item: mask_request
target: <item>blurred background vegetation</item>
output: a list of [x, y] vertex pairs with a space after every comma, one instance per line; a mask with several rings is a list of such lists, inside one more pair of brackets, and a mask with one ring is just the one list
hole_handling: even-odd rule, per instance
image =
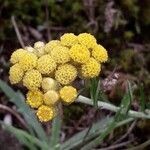
[[[146, 97], [146, 104], [149, 105], [150, 95], [150, 52], [150, 1], [148, 0], [75, 0], [14, 0], [0, 0], [0, 78], [9, 83], [8, 79], [9, 61], [10, 56], [13, 51], [21, 46], [17, 37], [14, 24], [13, 23], [13, 17], [15, 18], [15, 22], [19, 30], [22, 39], [25, 46], [30, 45], [32, 46], [34, 42], [41, 40], [46, 42], [52, 39], [56, 39], [66, 32], [72, 32], [76, 34], [84, 32], [91, 32], [97, 39], [98, 43], [102, 44], [108, 50], [109, 56], [109, 62], [102, 68], [101, 78], [104, 79], [114, 71], [113, 77], [116, 82], [113, 86], [106, 88], [106, 95], [111, 102], [117, 104], [122, 96], [126, 89], [126, 81], [129, 80], [135, 85], [135, 96], [133, 105], [134, 109], [138, 108], [140, 85], [143, 84]], [[70, 120], [80, 120], [81, 125], [84, 121], [90, 122], [86, 113], [85, 116], [85, 109], [88, 110], [89, 114], [92, 113], [91, 108], [83, 108], [75, 104], [64, 110], [65, 116], [74, 117], [74, 113], [77, 117]], [[74, 121], [69, 121], [67, 117], [65, 119], [73, 129], [66, 130], [70, 136], [77, 130], [74, 125]], [[0, 103], [9, 106], [14, 107], [10, 103], [6, 101], [6, 97], [0, 91]], [[147, 126], [147, 122], [139, 126], [145, 129]], [[0, 114], [0, 118], [5, 116]], [[83, 117], [79, 117], [82, 113]], [[14, 89], [18, 89], [15, 86]]]

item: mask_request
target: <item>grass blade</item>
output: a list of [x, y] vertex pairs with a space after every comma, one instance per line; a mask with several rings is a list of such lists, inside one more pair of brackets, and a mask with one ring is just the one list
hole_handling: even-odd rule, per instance
[[60, 148], [60, 142], [59, 144], [60, 140], [61, 124], [61, 119], [60, 115], [57, 115], [57, 117], [55, 117], [52, 123], [52, 132], [51, 137], [50, 144], [53, 149], [54, 150], [59, 150]]
[[107, 128], [96, 138], [81, 148], [81, 150], [90, 150], [94, 147], [98, 146], [106, 136], [110, 134], [116, 127], [118, 123], [119, 122], [128, 117], [127, 116], [127, 115], [131, 105], [131, 101], [133, 98], [130, 83], [129, 85], [128, 83], [129, 87], [127, 94], [126, 93], [122, 100], [120, 106], [120, 108], [116, 114], [113, 120], [111, 121], [113, 122], [110, 122]]
[[145, 99], [144, 88], [143, 84], [141, 85], [140, 86], [140, 107], [141, 111], [143, 111], [144, 113], [146, 102], [145, 104], [146, 100]]
[[0, 123], [4, 129], [10, 132], [15, 135], [18, 140], [23, 144], [30, 149], [32, 148], [33, 150], [37, 150], [37, 146], [43, 149], [48, 150], [48, 144], [47, 146], [46, 142], [40, 140], [33, 136], [32, 136], [26, 132], [20, 129], [18, 129], [12, 126], [8, 125], [7, 125], [1, 121], [0, 122]]
[[16, 105], [18, 109], [18, 111], [22, 114], [29, 125], [30, 126], [34, 129], [37, 135], [41, 140], [48, 141], [48, 140], [44, 131], [41, 125], [36, 118], [35, 114], [33, 112], [30, 108], [25, 102], [23, 95], [19, 92], [15, 92], [11, 87], [7, 85], [4, 81], [0, 80], [0, 88], [5, 94], [9, 99], [9, 101], [10, 101]]

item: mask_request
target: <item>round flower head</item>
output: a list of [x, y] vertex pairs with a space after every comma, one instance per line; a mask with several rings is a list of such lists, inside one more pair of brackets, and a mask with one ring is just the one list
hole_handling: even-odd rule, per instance
[[35, 51], [35, 49], [34, 48], [30, 46], [26, 46], [24, 49], [29, 52], [34, 53]]
[[45, 52], [50, 53], [52, 49], [53, 50], [56, 46], [60, 46], [61, 45], [59, 40], [53, 40], [49, 42], [45, 45], [45, 49], [44, 47]]
[[62, 37], [61, 35], [60, 41], [61, 39], [61, 43], [62, 45], [70, 47], [73, 46], [73, 45], [78, 43], [77, 36], [72, 33], [68, 33], [64, 34]]
[[64, 64], [64, 65], [59, 66], [55, 73], [55, 79], [60, 83], [64, 85], [70, 84], [70, 83], [74, 81], [77, 75], [77, 71], [75, 67], [72, 65], [68, 64]]
[[55, 62], [59, 64], [63, 64], [69, 61], [70, 59], [69, 53], [69, 49], [63, 46], [56, 46], [52, 51], [51, 49], [51, 53], [50, 53], [52, 57], [55, 61]]
[[90, 49], [91, 48], [93, 48], [96, 44], [96, 40], [94, 36], [88, 33], [82, 33], [78, 35], [78, 39], [79, 43], [85, 46]]
[[90, 53], [88, 49], [84, 46], [80, 44], [75, 44], [77, 45], [72, 46], [69, 52], [71, 59], [76, 62], [82, 64], [88, 61], [90, 57]]
[[22, 58], [19, 63], [23, 70], [26, 71], [33, 69], [35, 66], [36, 68], [37, 62], [37, 56], [34, 54], [30, 52], [27, 52], [27, 54], [26, 52]]
[[44, 47], [45, 46], [44, 42], [40, 41], [39, 41], [35, 43], [34, 44], [35, 54], [39, 57], [40, 57], [45, 54]]
[[69, 104], [73, 102], [74, 102], [77, 97], [77, 91], [74, 87], [70, 86], [64, 86], [60, 91], [60, 97], [64, 103]]
[[56, 90], [58, 88], [58, 84], [57, 81], [52, 78], [46, 77], [47, 78], [43, 78], [42, 83], [42, 88], [44, 91], [45, 92], [49, 91], [50, 90]]
[[85, 78], [93, 78], [99, 75], [101, 69], [101, 65], [93, 58], [89, 58], [91, 59], [86, 63], [81, 66], [81, 76]]
[[36, 70], [32, 69], [32, 70], [26, 72], [24, 77], [23, 80], [23, 85], [26, 87], [28, 88], [26, 89], [33, 90], [31, 91], [36, 90], [41, 86], [42, 81], [42, 77], [40, 72]]
[[17, 63], [23, 58], [27, 51], [23, 49], [18, 49], [12, 53], [10, 60], [11, 63], [13, 64]]
[[14, 65], [10, 68], [9, 73], [9, 79], [11, 83], [11, 84], [15, 84], [20, 82], [22, 80], [24, 73], [24, 72], [19, 64], [18, 63]]
[[27, 104], [28, 104], [33, 108], [37, 108], [43, 104], [43, 93], [41, 91], [37, 90], [35, 91], [29, 91], [27, 94], [27, 101], [26, 99]]
[[97, 45], [93, 48], [92, 53], [92, 55], [98, 62], [103, 63], [101, 62], [106, 62], [108, 59], [108, 55], [106, 50], [103, 46], [99, 45]]
[[44, 102], [46, 105], [50, 105], [50, 106], [54, 105], [58, 102], [59, 98], [59, 94], [55, 91], [54, 90], [50, 90], [44, 94]]
[[39, 107], [36, 114], [37, 114], [37, 116], [41, 122], [46, 122], [51, 120], [55, 117], [56, 111], [55, 113], [55, 108], [54, 107], [50, 107], [45, 105], [43, 105]]
[[37, 69], [43, 74], [51, 74], [56, 68], [56, 63], [55, 62], [50, 55], [45, 55], [41, 56], [38, 60], [37, 65]]

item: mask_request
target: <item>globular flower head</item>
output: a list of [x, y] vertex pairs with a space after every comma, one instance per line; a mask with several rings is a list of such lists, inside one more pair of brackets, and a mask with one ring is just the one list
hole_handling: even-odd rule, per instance
[[42, 76], [40, 72], [36, 70], [32, 69], [33, 70], [30, 70], [26, 72], [24, 77], [23, 80], [23, 85], [28, 89], [33, 91], [38, 89], [41, 85], [42, 81]]
[[49, 91], [50, 90], [56, 90], [58, 87], [58, 82], [52, 78], [48, 77], [44, 77], [46, 78], [43, 78], [42, 83], [42, 88], [44, 91], [45, 92]]
[[50, 53], [52, 49], [53, 50], [56, 46], [60, 46], [61, 44], [59, 40], [53, 40], [51, 41], [46, 44], [44, 49], [46, 53]]
[[70, 59], [69, 53], [69, 49], [67, 47], [61, 46], [56, 46], [52, 51], [51, 49], [51, 53], [50, 53], [52, 57], [55, 61], [56, 63], [61, 64], [67, 63]]
[[37, 114], [37, 116], [41, 122], [47, 122], [51, 120], [55, 117], [56, 111], [54, 107], [50, 107], [45, 105], [43, 105], [39, 107], [36, 114]]
[[77, 71], [75, 67], [73, 65], [69, 64], [66, 64], [59, 66], [55, 73], [55, 79], [60, 83], [64, 85], [70, 84], [70, 83], [74, 81], [77, 75]]
[[12, 53], [10, 60], [11, 63], [13, 64], [17, 63], [23, 58], [27, 51], [23, 49], [18, 49]]
[[56, 68], [56, 64], [52, 57], [48, 54], [46, 55], [44, 55], [39, 58], [37, 62], [37, 70], [43, 74], [51, 74]]
[[88, 61], [90, 57], [90, 53], [88, 49], [84, 46], [80, 44], [75, 44], [77, 45], [73, 45], [70, 50], [69, 53], [71, 58], [74, 62], [82, 64], [87, 62]]
[[29, 52], [34, 53], [35, 49], [34, 48], [30, 46], [26, 46], [24, 49]]
[[108, 59], [108, 54], [105, 48], [101, 45], [96, 45], [93, 49], [92, 51], [92, 55], [98, 62], [102, 63], [107, 61]]
[[96, 40], [94, 36], [88, 33], [82, 33], [78, 35], [78, 39], [79, 43], [85, 46], [90, 49], [94, 47], [96, 44]]
[[78, 42], [77, 36], [72, 33], [65, 33], [62, 37], [61, 35], [60, 41], [61, 39], [61, 44], [65, 46], [71, 47], [72, 46], [75, 44], [79, 43]]
[[27, 104], [28, 104], [33, 108], [37, 108], [43, 104], [43, 93], [41, 91], [37, 90], [33, 91], [29, 91], [27, 94], [27, 96], [26, 100]]
[[60, 97], [61, 99], [64, 103], [69, 104], [73, 102], [74, 102], [77, 97], [77, 92], [76, 88], [75, 88], [71, 86], [64, 86], [60, 91]]
[[37, 56], [34, 54], [30, 52], [26, 52], [28, 53], [25, 53], [21, 60], [19, 62], [20, 65], [24, 71], [27, 71], [33, 69], [35, 66], [36, 68], [37, 62]]
[[15, 84], [20, 82], [22, 80], [24, 73], [24, 72], [19, 64], [18, 63], [14, 65], [10, 68], [9, 73], [9, 79], [11, 83], [11, 84]]
[[101, 69], [101, 65], [93, 58], [90, 58], [89, 61], [81, 66], [81, 76], [85, 78], [93, 78], [99, 75]]
[[45, 45], [45, 43], [41, 41], [37, 41], [39, 42], [34, 43], [34, 47], [35, 51], [33, 52], [37, 55], [36, 56], [40, 57], [45, 54], [45, 49], [44, 51]]
[[59, 100], [59, 95], [57, 91], [53, 90], [50, 90], [44, 94], [44, 103], [47, 105], [52, 106], [56, 104]]

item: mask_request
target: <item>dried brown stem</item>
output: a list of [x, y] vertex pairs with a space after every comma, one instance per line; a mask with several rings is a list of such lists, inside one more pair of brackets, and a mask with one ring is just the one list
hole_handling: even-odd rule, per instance
[[13, 25], [18, 39], [20, 44], [24, 49], [25, 45], [22, 39], [18, 26], [15, 20], [15, 17], [13, 15], [11, 18], [11, 21]]
[[23, 127], [27, 129], [27, 126], [25, 122], [21, 117], [16, 111], [12, 109], [7, 106], [0, 104], [0, 110], [6, 111], [10, 113], [11, 114], [16, 117]]

